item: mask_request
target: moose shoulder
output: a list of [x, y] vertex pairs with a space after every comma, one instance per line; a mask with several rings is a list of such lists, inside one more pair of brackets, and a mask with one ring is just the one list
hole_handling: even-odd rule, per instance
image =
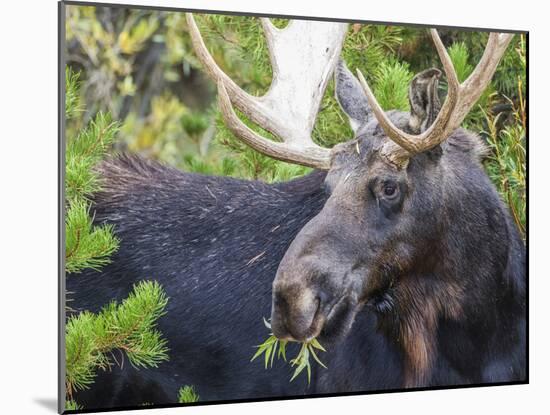
[[[158, 324], [169, 343], [171, 360], [157, 369], [138, 372], [130, 368], [101, 375], [112, 405], [137, 405], [137, 399], [158, 403], [174, 402], [179, 386], [192, 383], [205, 401], [319, 393], [365, 391], [393, 388], [519, 381], [526, 379], [526, 338], [525, 247], [512, 219], [480, 163], [486, 148], [477, 136], [458, 127], [491, 77], [511, 37], [491, 33], [484, 56], [470, 78], [460, 85], [436, 31], [432, 33], [449, 84], [447, 97], [441, 105], [437, 91], [441, 71], [432, 68], [415, 76], [409, 90], [411, 113], [381, 110], [361, 74], [358, 80], [339, 58], [346, 25], [297, 21], [281, 31], [262, 18], [274, 68], [274, 87], [265, 98], [250, 97], [223, 73], [209, 54], [191, 15], [187, 17], [197, 55], [218, 85], [221, 110], [227, 125], [241, 140], [271, 157], [322, 169], [292, 182], [270, 185], [264, 183], [189, 174], [132, 156], [122, 156], [105, 162], [100, 168], [104, 181], [103, 191], [95, 196], [96, 223], [113, 223], [122, 243], [111, 264], [101, 270], [101, 278], [93, 271], [67, 280], [73, 308], [95, 310], [111, 298], [125, 298], [133, 283], [144, 278], [158, 279], [171, 299], [166, 314]], [[316, 337], [330, 349], [326, 358], [329, 369], [314, 370], [311, 386], [288, 383], [289, 368], [279, 366], [265, 372], [262, 366], [249, 363], [251, 348], [266, 334], [259, 318], [271, 314], [273, 333], [281, 339], [303, 341]], [[314, 144], [310, 135], [328, 77], [335, 73], [336, 95], [356, 134], [354, 139], [327, 150]], [[301, 83], [302, 70], [293, 78], [281, 46], [292, 47], [287, 37], [303, 39], [294, 46], [306, 52], [294, 55], [325, 66], [306, 75], [312, 78]], [[281, 142], [268, 141], [245, 126], [234, 113], [233, 104], [251, 119], [280, 138]], [[90, 408], [104, 406], [96, 394], [83, 393], [77, 400]], [[299, 94], [310, 98], [297, 100], [283, 94]], [[294, 107], [281, 113], [281, 100]]]

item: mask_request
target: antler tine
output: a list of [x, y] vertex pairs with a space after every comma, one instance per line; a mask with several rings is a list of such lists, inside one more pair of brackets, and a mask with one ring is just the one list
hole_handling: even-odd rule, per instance
[[367, 97], [373, 113], [386, 134], [393, 141], [383, 147], [382, 152], [392, 163], [401, 168], [405, 166], [410, 156], [433, 148], [445, 140], [461, 123], [471, 108], [479, 98], [492, 77], [497, 66], [513, 35], [491, 33], [483, 56], [473, 72], [467, 80], [460, 84], [451, 60], [436, 30], [432, 28], [431, 32], [432, 38], [446, 74], [448, 85], [448, 92], [444, 103], [435, 121], [426, 131], [418, 135], [408, 134], [395, 126], [378, 103], [362, 73], [358, 70], [358, 77]]
[[[260, 18], [260, 20], [268, 48], [271, 66], [274, 74], [278, 73], [279, 70], [277, 58], [275, 50], [276, 36], [278, 36], [282, 29], [279, 29], [273, 24], [269, 18]], [[292, 24], [293, 20], [288, 23], [287, 28]], [[275, 75], [273, 78], [275, 79]]]
[[273, 24], [269, 18], [260, 18], [260, 20], [266, 39], [271, 51], [273, 39], [279, 29], [273, 25]]
[[514, 35], [503, 33], [490, 33], [485, 50], [477, 66], [467, 79], [462, 83], [461, 88], [462, 92], [460, 102], [454, 115], [455, 121], [459, 126], [471, 108], [477, 101], [489, 83], [499, 63]]
[[316, 168], [327, 170], [330, 168], [330, 150], [319, 147], [299, 148], [287, 145], [283, 143], [268, 140], [252, 130], [239, 119], [234, 110], [226, 88], [223, 82], [218, 82], [218, 100], [221, 112], [227, 127], [231, 130], [234, 135], [238, 137], [245, 143], [254, 149], [266, 155], [279, 160]]
[[[208, 73], [217, 83], [222, 113], [226, 122], [239, 138], [254, 148], [274, 158], [327, 170], [331, 151], [315, 144], [310, 136], [324, 91], [339, 56], [347, 28], [347, 24], [303, 21], [292, 21], [283, 29], [276, 28], [268, 18], [261, 19], [269, 51], [273, 72], [273, 79], [269, 90], [264, 96], [255, 97], [245, 92], [220, 69], [208, 51], [192, 15], [186, 14], [194, 49]], [[235, 115], [233, 109], [228, 107], [232, 103], [258, 125], [282, 139], [283, 143], [275, 143], [253, 132]], [[267, 142], [260, 145], [259, 139]]]
[[207, 48], [192, 14], [186, 12], [186, 18], [193, 47], [198, 58], [211, 78], [217, 83], [222, 82], [232, 95], [233, 101], [238, 108], [249, 116], [254, 122], [259, 123], [265, 120], [261, 119], [262, 109], [260, 104], [255, 97], [249, 94], [241, 88], [228, 76], [221, 69], [216, 63]]

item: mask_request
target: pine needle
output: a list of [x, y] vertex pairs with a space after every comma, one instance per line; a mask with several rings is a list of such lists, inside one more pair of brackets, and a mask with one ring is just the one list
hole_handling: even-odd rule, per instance
[[113, 301], [97, 314], [86, 311], [70, 317], [66, 325], [66, 380], [67, 390], [69, 397], [75, 391], [89, 388], [94, 381], [98, 369], [108, 370], [112, 365], [112, 351], [117, 349], [124, 352], [133, 366], [138, 367], [156, 367], [161, 363], [168, 360], [168, 353], [167, 342], [155, 328], [157, 320], [164, 315], [168, 299], [160, 285], [155, 281], [143, 281], [134, 286], [133, 292], [119, 304]]
[[[311, 379], [311, 367], [310, 356], [322, 367], [326, 369], [328, 368], [319, 358], [314, 349], [326, 352], [325, 348], [320, 344], [318, 340], [315, 338], [310, 341], [301, 343], [300, 349], [296, 357], [289, 361], [290, 366], [295, 368], [290, 381], [291, 382], [301, 374], [306, 369], [308, 384], [309, 386]], [[271, 333], [269, 337], [262, 343], [256, 347], [257, 349], [251, 360], [251, 362], [263, 355], [264, 355], [264, 365], [265, 369], [272, 368], [276, 354], [278, 359], [282, 358], [286, 363], [286, 349], [288, 342], [284, 340], [280, 340]], [[271, 324], [264, 318], [264, 325], [271, 331]]]

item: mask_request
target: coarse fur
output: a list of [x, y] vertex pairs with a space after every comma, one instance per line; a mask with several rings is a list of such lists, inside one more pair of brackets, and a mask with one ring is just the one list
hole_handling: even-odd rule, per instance
[[[328, 197], [321, 211], [305, 225], [292, 242], [279, 266], [273, 286], [272, 325], [275, 335], [281, 338], [305, 341], [317, 336], [340, 338], [349, 333], [356, 316], [366, 305], [378, 314], [379, 328], [402, 352], [403, 386], [412, 387], [449, 384], [454, 382], [437, 369], [444, 362], [460, 383], [482, 383], [525, 379], [525, 316], [526, 312], [525, 273], [525, 247], [517, 229], [500, 197], [484, 171], [480, 160], [487, 151], [479, 137], [459, 128], [440, 146], [411, 157], [405, 169], [395, 165], [380, 151], [389, 140], [376, 120], [364, 109], [364, 117], [356, 131], [356, 139], [337, 146], [324, 184]], [[412, 114], [395, 111], [387, 112], [393, 123], [406, 132], [430, 127], [426, 119], [434, 119], [440, 107], [437, 91], [439, 70], [427, 70], [415, 76], [409, 90]], [[357, 124], [359, 111], [353, 108], [359, 100], [357, 89], [354, 94], [337, 94], [341, 107]], [[337, 67], [337, 78], [354, 78], [343, 64]], [[357, 84], [352, 79], [344, 85]]]
[[[92, 389], [78, 394], [75, 399], [87, 409], [176, 402], [179, 387], [192, 384], [203, 401], [248, 399], [309, 394], [367, 391], [411, 387], [521, 381], [526, 377], [526, 336], [525, 247], [514, 223], [479, 161], [486, 150], [478, 137], [459, 128], [442, 146], [411, 158], [405, 171], [399, 171], [380, 158], [379, 149], [387, 139], [369, 111], [349, 107], [364, 102], [344, 65], [339, 65], [336, 76], [351, 92], [336, 94], [343, 109], [353, 115], [357, 138], [336, 148], [329, 173], [317, 172], [286, 183], [274, 184], [186, 173], [136, 156], [120, 155], [102, 163], [100, 170], [104, 189], [94, 197], [95, 223], [112, 223], [121, 244], [111, 263], [99, 272], [89, 271], [66, 278], [72, 309], [97, 311], [112, 299], [123, 300], [138, 280], [157, 279], [170, 299], [158, 328], [168, 340], [170, 360], [156, 369], [136, 370], [128, 364], [100, 374]], [[260, 318], [271, 315], [274, 333], [282, 338], [307, 339], [314, 333], [328, 350], [322, 357], [329, 369], [314, 367], [310, 386], [304, 378], [288, 383], [293, 370], [281, 361], [266, 371], [262, 362], [249, 362], [255, 346], [265, 339], [267, 332]], [[410, 127], [411, 113], [389, 112], [393, 122], [405, 129]], [[389, 182], [396, 190], [396, 196], [383, 196]], [[424, 82], [421, 87], [438, 87], [436, 82]], [[433, 107], [422, 109], [423, 114], [433, 114]], [[419, 97], [436, 95], [432, 94], [414, 92]]]
[[[120, 155], [103, 163], [100, 168], [104, 190], [94, 197], [95, 223], [113, 223], [121, 244], [110, 264], [98, 272], [89, 270], [67, 278], [68, 296], [75, 311], [89, 310], [95, 312], [112, 299], [119, 301], [128, 296], [135, 282], [152, 279], [159, 281], [170, 299], [164, 316], [159, 321], [159, 329], [168, 340], [170, 360], [156, 369], [135, 369], [126, 361], [122, 370], [115, 366], [111, 372], [101, 372], [91, 390], [80, 392], [74, 399], [87, 409], [139, 405], [146, 402], [159, 403], [176, 402], [179, 386], [193, 385], [203, 401], [299, 395], [336, 390], [348, 390], [347, 386], [326, 388], [313, 379], [310, 386], [302, 379], [288, 383], [293, 371], [283, 361], [275, 363], [273, 369], [265, 370], [261, 361], [250, 362], [254, 349], [269, 334], [261, 319], [270, 315], [271, 286], [278, 264], [295, 235], [322, 207], [326, 198], [322, 185], [326, 173], [316, 172], [291, 182], [272, 185], [223, 177], [211, 177], [183, 172], [137, 156]], [[354, 347], [360, 355], [368, 356], [375, 371], [370, 374], [363, 372], [357, 374], [367, 389], [398, 388], [398, 381], [384, 372], [392, 358], [398, 371], [397, 354], [380, 334], [375, 334], [375, 319], [366, 315], [358, 325], [371, 334], [368, 341], [360, 340]], [[336, 359], [344, 350], [333, 349], [329, 359]], [[289, 346], [289, 356], [297, 352], [296, 347]], [[336, 375], [337, 366], [330, 369], [331, 377]]]

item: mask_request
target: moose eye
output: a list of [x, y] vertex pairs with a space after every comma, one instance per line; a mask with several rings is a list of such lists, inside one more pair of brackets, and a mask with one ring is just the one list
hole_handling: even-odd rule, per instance
[[385, 196], [390, 198], [395, 196], [397, 193], [397, 185], [394, 183], [390, 183], [392, 182], [388, 183], [385, 183], [383, 186], [383, 191]]
[[404, 193], [404, 189], [397, 180], [387, 177], [382, 178], [374, 178], [370, 181], [369, 186], [371, 194], [376, 200], [379, 207], [383, 210], [387, 210], [392, 212], [396, 212], [400, 210], [402, 200], [403, 200], [402, 196]]

